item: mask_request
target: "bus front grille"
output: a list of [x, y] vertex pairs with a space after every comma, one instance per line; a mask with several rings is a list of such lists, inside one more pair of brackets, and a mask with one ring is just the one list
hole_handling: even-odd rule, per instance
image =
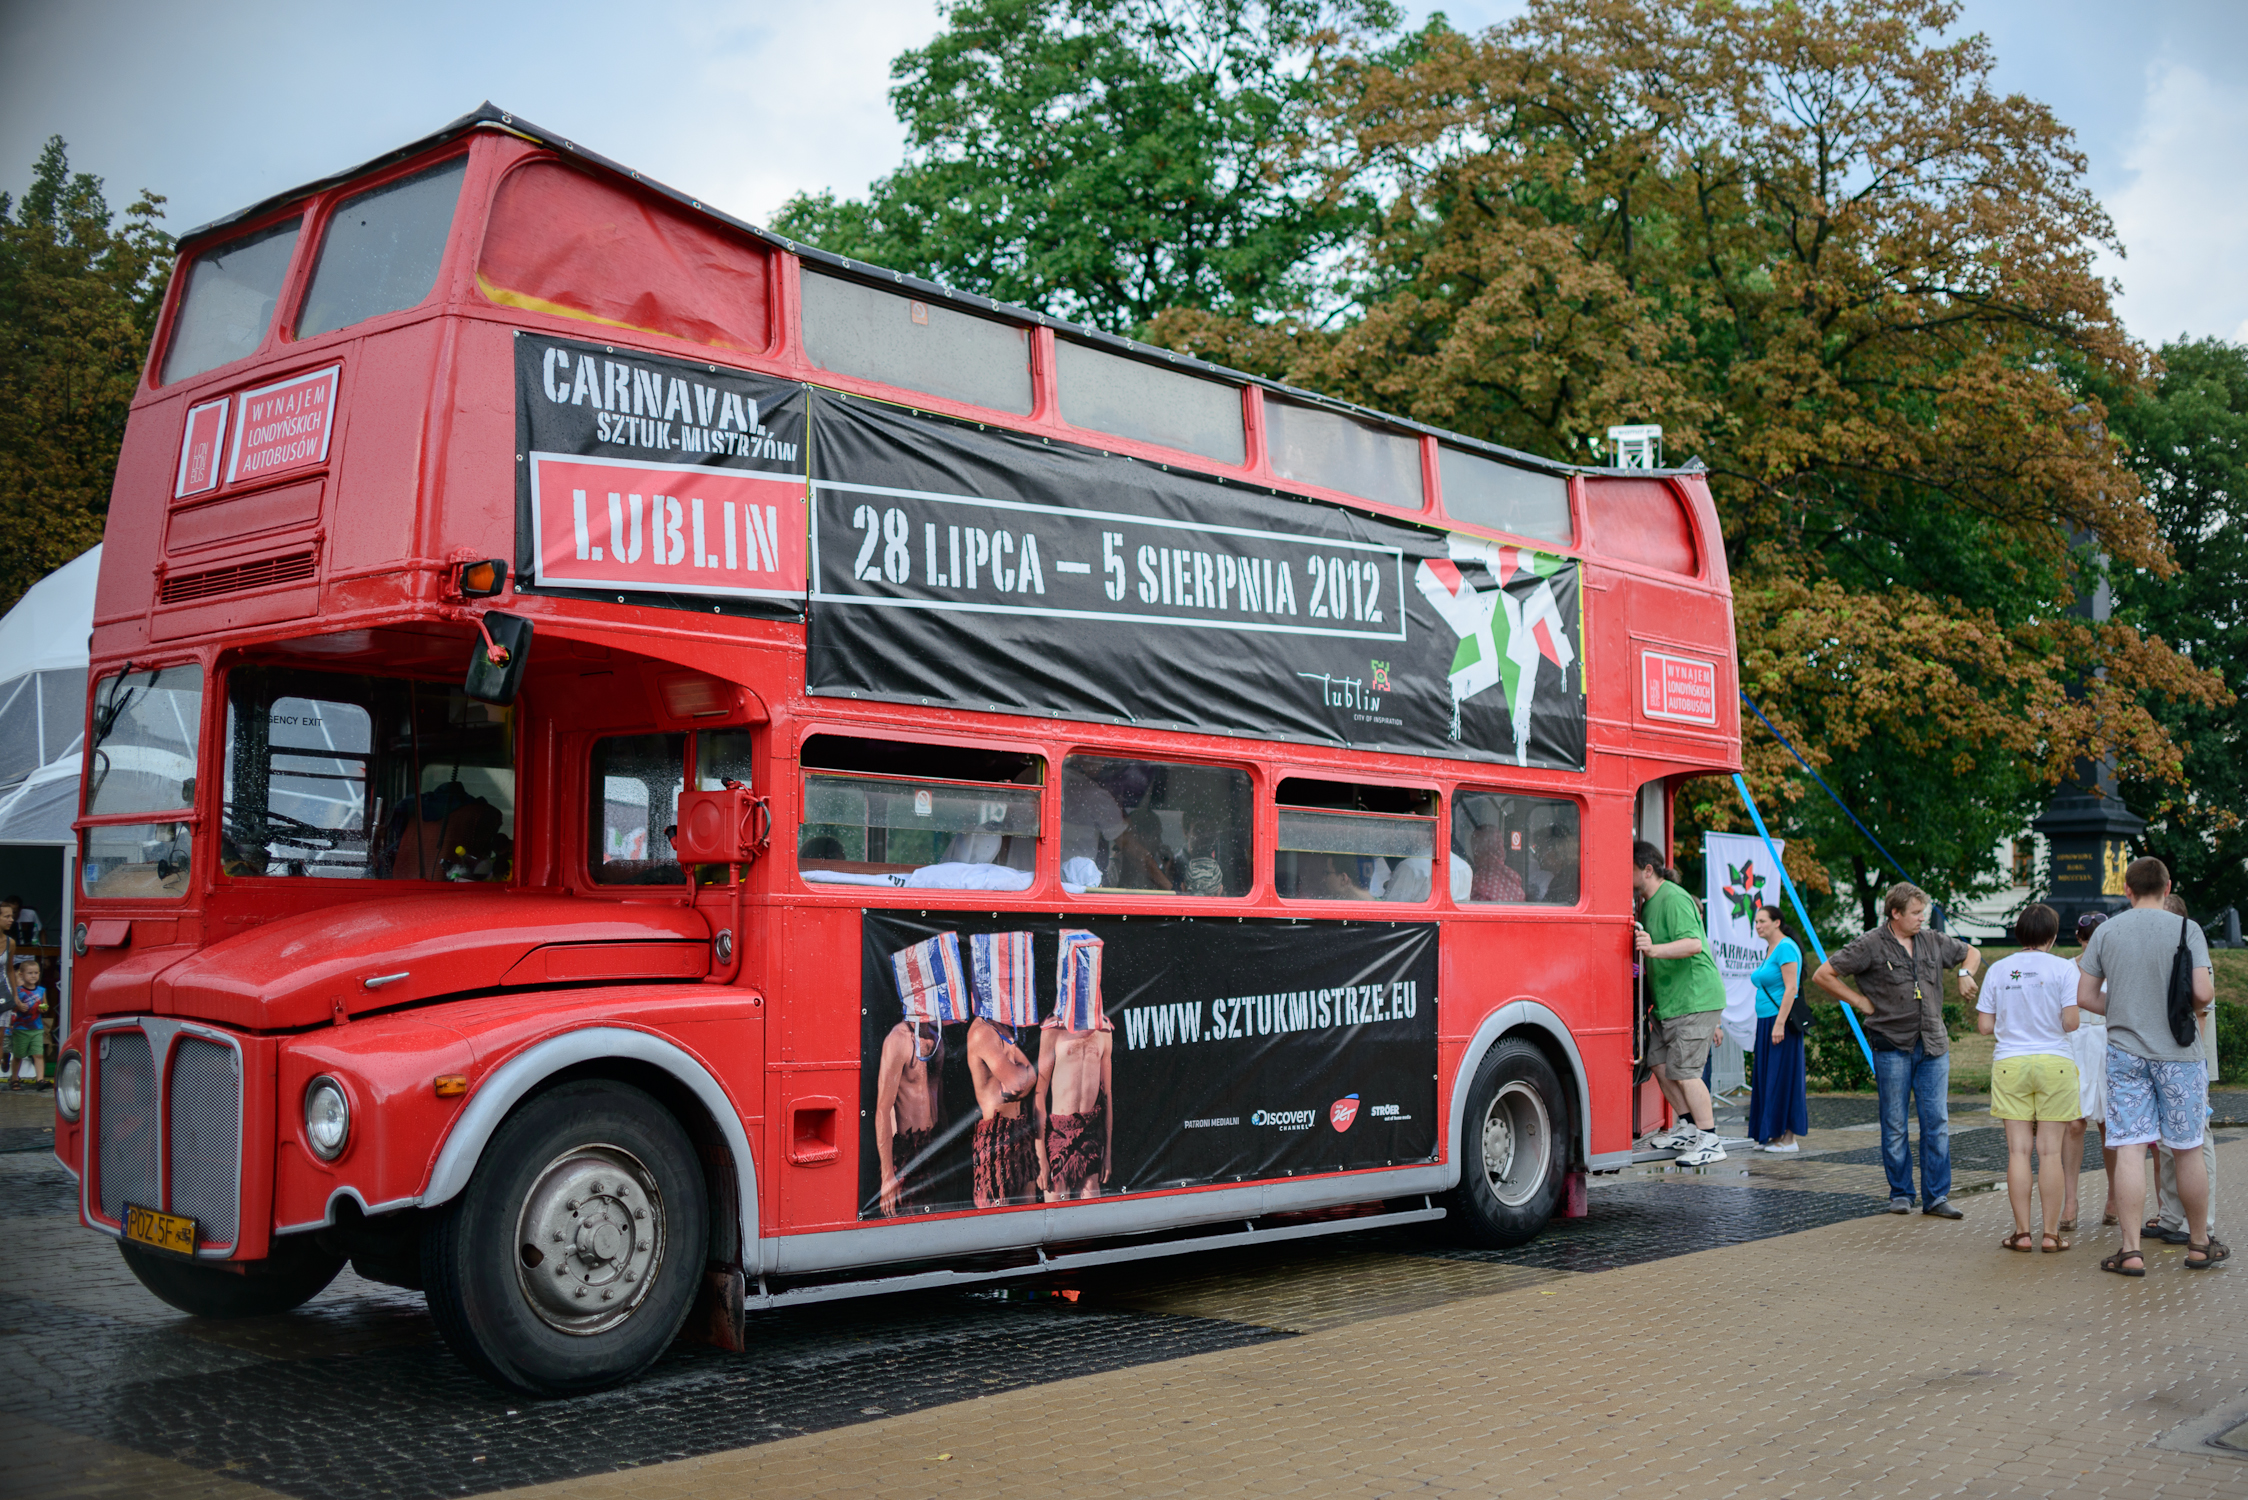
[[167, 604], [186, 603], [218, 596], [311, 581], [316, 572], [313, 552], [307, 551], [275, 557], [260, 559], [194, 572], [173, 575], [162, 580], [159, 602]]
[[241, 1093], [237, 1055], [232, 1048], [188, 1035], [175, 1043], [167, 1099], [170, 1152], [169, 1211], [196, 1219], [199, 1239], [214, 1244], [232, 1244], [237, 1236]]
[[121, 1223], [128, 1203], [151, 1207], [161, 1206], [159, 1175], [160, 1139], [156, 1107], [156, 1073], [148, 1037], [140, 1031], [120, 1030], [101, 1035], [97, 1050], [98, 1175], [102, 1216]]

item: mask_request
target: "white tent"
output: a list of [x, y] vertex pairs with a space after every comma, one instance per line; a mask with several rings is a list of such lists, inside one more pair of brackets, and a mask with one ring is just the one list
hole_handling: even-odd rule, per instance
[[35, 584], [0, 621], [0, 671], [12, 674], [0, 684], [0, 841], [69, 842], [77, 810], [91, 626], [101, 549], [98, 545]]

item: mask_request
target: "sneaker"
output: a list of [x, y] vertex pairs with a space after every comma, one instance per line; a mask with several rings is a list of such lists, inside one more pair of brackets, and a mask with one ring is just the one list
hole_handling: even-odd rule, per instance
[[1757, 1148], [1759, 1151], [1772, 1154], [1797, 1154], [1800, 1150], [1799, 1143], [1791, 1142], [1783, 1145], [1760, 1143]]
[[1960, 1220], [1964, 1218], [1963, 1212], [1951, 1206], [1947, 1200], [1937, 1200], [1926, 1205], [1921, 1212], [1926, 1216], [1932, 1216], [1948, 1220]]
[[1691, 1149], [1682, 1150], [1674, 1160], [1677, 1165], [1697, 1167], [1727, 1160], [1726, 1152], [1721, 1140], [1715, 1134], [1704, 1134]]
[[1903, 1198], [1892, 1198], [1889, 1203], [1888, 1212], [1894, 1215], [1908, 1215], [1912, 1209], [1911, 1200]]
[[1680, 1150], [1690, 1149], [1700, 1140], [1702, 1133], [1689, 1119], [1677, 1122], [1670, 1130], [1650, 1136], [1646, 1144], [1650, 1149], [1663, 1150], [1671, 1149]]

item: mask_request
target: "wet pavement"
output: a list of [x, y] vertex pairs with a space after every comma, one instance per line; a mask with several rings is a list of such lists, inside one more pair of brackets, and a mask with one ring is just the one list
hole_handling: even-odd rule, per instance
[[[1566, 1432], [1608, 1456], [1653, 1442], [1695, 1472], [1735, 1421], [1675, 1428], [1681, 1374], [1695, 1367], [1720, 1408], [1793, 1359], [1801, 1398], [1944, 1363], [1934, 1350], [1880, 1349], [1890, 1322], [1850, 1288], [1896, 1274], [1900, 1250], [1968, 1286], [1954, 1333], [2014, 1348], [2025, 1326], [2072, 1338], [2085, 1380], [2097, 1374], [2096, 1319], [2053, 1320], [2055, 1291], [2098, 1308], [2125, 1295], [2162, 1325], [2132, 1334], [2174, 1351], [2161, 1412], [2205, 1418], [2248, 1390], [2248, 1299], [2237, 1271], [2182, 1277], [2161, 1251], [2143, 1284], [2096, 1274], [2097, 1234], [2065, 1259], [2002, 1255], [2004, 1135], [1970, 1099], [1954, 1107], [1955, 1191], [1969, 1223], [1888, 1217], [1871, 1099], [1819, 1098], [1803, 1156], [1744, 1153], [1694, 1173], [1652, 1163], [1595, 1183], [1588, 1214], [1510, 1252], [1469, 1251], [1416, 1231], [1370, 1231], [1268, 1250], [1187, 1255], [1019, 1289], [897, 1295], [754, 1319], [746, 1355], [681, 1344], [634, 1386], [573, 1402], [524, 1402], [481, 1384], [444, 1351], [418, 1296], [345, 1276], [298, 1313], [221, 1325], [181, 1317], [138, 1288], [108, 1242], [75, 1226], [70, 1179], [51, 1160], [34, 1101], [0, 1097], [0, 1360], [37, 1400], [0, 1439], [0, 1492], [51, 1495], [455, 1497], [544, 1485], [575, 1495], [631, 1475], [635, 1493], [945, 1493], [991, 1487], [1036, 1494], [1080, 1485], [1028, 1482], [1014, 1463], [1074, 1421], [1099, 1429], [1093, 1489], [1193, 1492], [1573, 1492], [1589, 1469], [1490, 1466], [1494, 1452], [1549, 1453]], [[1449, 1387], [1426, 1387], [1425, 1412], [1355, 1457], [1335, 1448], [1312, 1395], [1329, 1390], [1351, 1427], [1377, 1349], [1410, 1410], [1410, 1370], [1463, 1370], [1500, 1386], [1508, 1421], [1465, 1450]], [[2200, 1449], [2164, 1454], [2174, 1493], [2248, 1493], [2248, 1462]], [[1862, 1432], [1821, 1440], [1858, 1455], [1839, 1488], [1781, 1486], [1770, 1493], [1901, 1493], [1894, 1451], [1869, 1469]], [[2043, 1361], [1963, 1359], [1925, 1379], [2006, 1385]], [[2030, 1302], [1988, 1297], [1987, 1279], [2046, 1276]], [[2248, 1149], [2220, 1131], [2220, 1162], [2248, 1175]], [[2101, 1201], [2096, 1147], [2088, 1150], [2087, 1211]], [[1976, 1493], [2013, 1493], [1987, 1465]], [[1625, 1489], [1661, 1492], [1662, 1465]], [[1518, 1425], [1540, 1401], [1556, 1403], [1534, 1428]], [[1414, 1455], [1453, 1454], [1423, 1474]]]

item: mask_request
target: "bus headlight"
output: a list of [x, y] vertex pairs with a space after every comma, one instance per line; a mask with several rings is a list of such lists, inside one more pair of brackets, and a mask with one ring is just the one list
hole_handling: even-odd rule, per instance
[[347, 1098], [340, 1084], [333, 1078], [324, 1075], [315, 1079], [307, 1088], [304, 1104], [305, 1134], [311, 1148], [323, 1161], [332, 1161], [340, 1155], [347, 1143], [350, 1129], [350, 1112]]
[[60, 1113], [66, 1121], [76, 1123], [80, 1118], [83, 1096], [83, 1064], [79, 1054], [73, 1051], [65, 1054], [60, 1064], [56, 1084], [56, 1099]]

